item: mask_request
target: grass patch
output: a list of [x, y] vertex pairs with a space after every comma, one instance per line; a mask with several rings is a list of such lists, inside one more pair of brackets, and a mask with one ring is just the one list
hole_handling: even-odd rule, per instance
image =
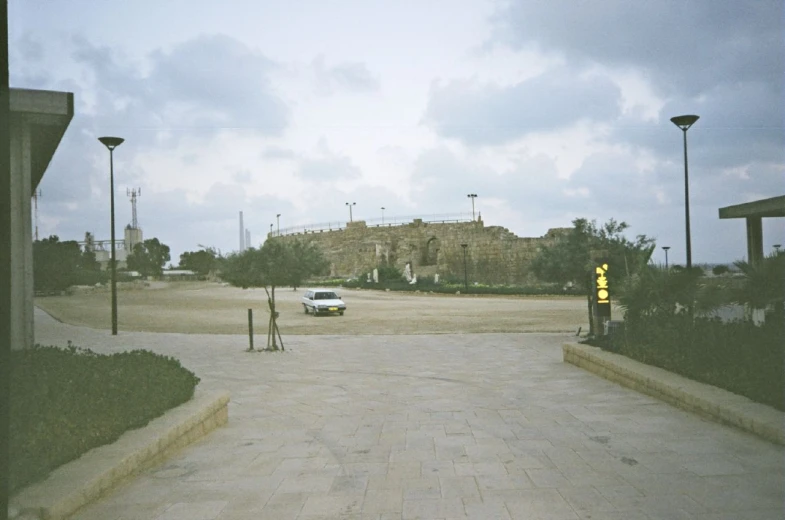
[[69, 344], [68, 348], [39, 346], [11, 352], [10, 453], [9, 479], [11, 492], [46, 477], [50, 471], [76, 458], [91, 449], [117, 440], [125, 431], [141, 427], [170, 409], [192, 398], [199, 378], [182, 366], [178, 360], [143, 350], [137, 350], [104, 356]]

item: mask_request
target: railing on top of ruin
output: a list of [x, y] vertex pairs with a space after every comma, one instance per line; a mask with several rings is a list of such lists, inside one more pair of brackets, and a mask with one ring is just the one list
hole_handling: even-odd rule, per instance
[[[454, 213], [452, 214], [438, 214], [389, 217], [369, 219], [357, 219], [364, 221], [367, 227], [391, 227], [403, 225], [411, 223], [418, 219], [422, 220], [425, 223], [460, 223], [473, 221], [472, 215], [465, 213]], [[271, 236], [281, 236], [306, 234], [345, 230], [348, 222], [327, 222], [325, 223], [308, 224], [288, 227], [280, 230], [273, 230]]]

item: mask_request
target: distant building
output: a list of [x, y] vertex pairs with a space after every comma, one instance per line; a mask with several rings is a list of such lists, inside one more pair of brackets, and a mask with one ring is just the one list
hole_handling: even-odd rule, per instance
[[[118, 269], [122, 269], [127, 267], [127, 259], [136, 244], [144, 242], [142, 228], [134, 228], [129, 225], [124, 229], [124, 239], [120, 240], [115, 239], [115, 255]], [[95, 240], [92, 233], [86, 232], [84, 241], [78, 244], [83, 251], [87, 251], [95, 253], [96, 261], [100, 263], [100, 268], [104, 270], [108, 269], [111, 258], [111, 240]]]

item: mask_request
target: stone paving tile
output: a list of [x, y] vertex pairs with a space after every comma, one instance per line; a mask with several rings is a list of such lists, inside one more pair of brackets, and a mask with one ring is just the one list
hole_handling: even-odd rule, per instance
[[650, 520], [658, 518], [777, 520], [785, 517], [785, 449], [739, 431], [700, 418], [594, 376], [561, 361], [561, 343], [571, 337], [551, 334], [512, 334], [348, 337], [320, 336], [286, 338], [288, 351], [280, 354], [245, 353], [247, 338], [240, 336], [126, 333], [113, 337], [104, 331], [62, 325], [36, 312], [36, 341], [47, 345], [73, 341], [75, 345], [107, 353], [142, 347], [177, 358], [202, 379], [201, 386], [232, 392], [229, 423], [156, 467], [143, 472], [76, 514], [74, 520], [198, 519], [237, 520], [344, 518], [383, 520], [416, 518]]

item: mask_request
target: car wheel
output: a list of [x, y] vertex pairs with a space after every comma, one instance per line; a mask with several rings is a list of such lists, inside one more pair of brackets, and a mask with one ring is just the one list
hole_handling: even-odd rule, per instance
[[342, 316], [344, 315], [344, 311], [339, 311], [339, 315]]
[[304, 313], [307, 314], [308, 314], [308, 309], [306, 305], [304, 303], [303, 305]]
[[318, 312], [316, 308], [313, 308], [311, 312], [313, 317], [317, 317], [318, 316]]

